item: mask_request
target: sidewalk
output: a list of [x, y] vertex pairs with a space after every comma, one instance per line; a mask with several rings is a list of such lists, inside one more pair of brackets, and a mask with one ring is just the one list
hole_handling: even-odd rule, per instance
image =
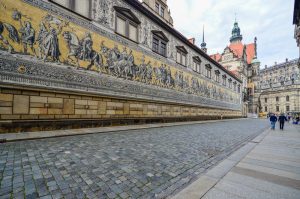
[[280, 131], [278, 128], [274, 131], [268, 130], [234, 153], [215, 167], [202, 176], [197, 180], [173, 197], [173, 199], [182, 199], [186, 198], [193, 199], [268, 199], [300, 199], [300, 126], [295, 126], [287, 124], [284, 131]]
[[93, 128], [86, 128], [76, 129], [60, 130], [46, 131], [28, 132], [14, 133], [0, 134], [0, 143], [7, 142], [26, 140], [35, 139], [39, 139], [55, 137], [71, 136], [78, 135], [91, 134], [100, 133], [104, 133], [120, 131], [134, 130], [138, 130], [152, 128], [158, 128], [174, 126], [187, 125], [199, 124], [203, 123], [207, 123], [222, 122], [240, 120], [244, 120], [244, 118], [239, 118], [241, 119], [235, 119], [213, 120], [199, 121], [181, 122], [167, 123], [145, 124], [138, 125], [118, 126], [101, 127]]

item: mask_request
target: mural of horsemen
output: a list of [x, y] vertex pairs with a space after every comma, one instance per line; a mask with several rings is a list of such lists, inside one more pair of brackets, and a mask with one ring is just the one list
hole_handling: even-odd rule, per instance
[[191, 94], [220, 99], [232, 99], [232, 96], [224, 92], [219, 91], [216, 86], [209, 87], [207, 82], [201, 81], [199, 77], [187, 73], [182, 70], [154, 60], [143, 55], [140, 57], [135, 57], [136, 54], [126, 46], [120, 46], [116, 43], [111, 42], [106, 45], [104, 38], [100, 39], [97, 35], [84, 29], [76, 28], [69, 23], [51, 14], [42, 15], [40, 20], [31, 18], [14, 8], [10, 19], [6, 21], [0, 21], [0, 50], [4, 50], [12, 54], [18, 54], [22, 56], [30, 56], [38, 61], [58, 64], [63, 65], [72, 66], [76, 69], [82, 69], [98, 71], [97, 72], [132, 81], [138, 81], [142, 83], [175, 90]]

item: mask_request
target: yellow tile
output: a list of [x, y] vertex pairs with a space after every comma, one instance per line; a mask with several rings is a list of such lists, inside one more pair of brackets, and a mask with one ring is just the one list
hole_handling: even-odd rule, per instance
[[29, 96], [21, 95], [14, 95], [13, 108], [13, 113], [16, 114], [28, 114], [29, 112]]
[[0, 93], [0, 101], [11, 102], [13, 101], [13, 95], [11, 94], [6, 94]]

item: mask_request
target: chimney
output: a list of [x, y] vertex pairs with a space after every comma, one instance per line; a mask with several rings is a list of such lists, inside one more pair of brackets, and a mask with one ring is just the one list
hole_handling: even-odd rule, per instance
[[267, 65], [265, 65], [265, 69], [267, 69]]
[[187, 40], [189, 41], [189, 42], [195, 45], [195, 38], [191, 38]]

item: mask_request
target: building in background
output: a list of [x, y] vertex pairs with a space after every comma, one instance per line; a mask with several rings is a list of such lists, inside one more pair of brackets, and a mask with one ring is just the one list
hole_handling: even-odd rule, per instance
[[283, 113], [287, 113], [300, 112], [300, 88], [299, 69], [297, 65], [300, 59], [296, 59], [290, 60], [286, 59], [284, 63], [276, 63], [270, 67], [265, 66], [265, 68], [261, 70], [258, 75], [257, 81], [254, 82], [257, 95], [255, 100], [259, 105], [258, 111], [265, 114], [270, 113], [277, 113], [275, 114]]
[[[299, 48], [299, 58], [300, 56], [300, 0], [295, 0], [294, 8], [293, 21], [294, 26], [295, 24], [295, 29], [294, 36], [296, 40], [297, 44], [297, 45]], [[300, 63], [298, 63], [299, 68], [300, 67]]]
[[[230, 43], [224, 50], [221, 54], [219, 53], [209, 56], [218, 62], [225, 67], [225, 68], [233, 73], [242, 80], [243, 84], [242, 83], [243, 101], [243, 114], [247, 116], [247, 113], [256, 113], [256, 104], [254, 104], [254, 99], [255, 91], [253, 82], [255, 78], [258, 73], [260, 67], [260, 63], [257, 57], [257, 40], [255, 37], [253, 43], [247, 44], [243, 44], [242, 41], [243, 37], [237, 21], [235, 21], [232, 31], [232, 34], [230, 38]], [[223, 84], [225, 85], [229, 84], [230, 86], [232, 80], [226, 76], [223, 76], [222, 79]]]
[[[247, 114], [250, 116], [257, 115], [262, 112], [265, 115], [270, 112], [277, 113], [299, 112], [300, 103], [299, 88], [300, 90], [299, 69], [296, 64], [299, 64], [299, 59], [290, 60], [286, 59], [285, 62], [279, 64], [275, 63], [274, 66], [268, 67], [266, 65], [264, 69], [260, 69], [260, 62], [257, 57], [257, 40], [255, 37], [253, 43], [243, 45], [241, 32], [237, 22], [235, 21], [230, 40], [230, 44], [224, 49], [223, 53], [219, 53], [211, 55], [212, 58], [220, 63], [227, 69], [232, 72], [243, 81], [244, 103], [243, 102], [244, 110], [243, 114]], [[227, 84], [229, 83], [224, 76], [223, 79], [223, 83]]]

